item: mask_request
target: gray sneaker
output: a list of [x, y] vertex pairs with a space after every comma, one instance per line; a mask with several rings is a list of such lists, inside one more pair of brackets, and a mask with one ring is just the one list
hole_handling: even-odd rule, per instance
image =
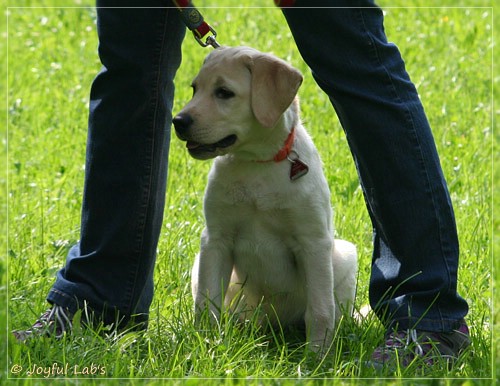
[[59, 339], [66, 333], [72, 331], [72, 321], [73, 315], [66, 309], [57, 305], [53, 305], [52, 307], [43, 313], [30, 329], [13, 331], [13, 334], [17, 340], [22, 342], [32, 337], [45, 336], [52, 336]]
[[429, 366], [444, 361], [451, 365], [470, 344], [470, 338], [469, 329], [463, 320], [459, 328], [448, 333], [442, 332], [432, 332], [413, 329], [392, 332], [387, 335], [384, 345], [376, 348], [367, 364], [378, 370], [385, 369], [395, 369], [398, 367], [407, 367], [419, 358], [422, 360], [422, 364]]

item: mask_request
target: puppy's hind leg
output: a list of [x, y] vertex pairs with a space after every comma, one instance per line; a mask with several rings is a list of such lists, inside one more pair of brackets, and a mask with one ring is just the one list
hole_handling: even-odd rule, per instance
[[345, 240], [335, 239], [333, 255], [332, 255], [334, 271], [334, 295], [336, 306], [335, 318], [337, 322], [340, 319], [341, 315], [350, 316], [352, 315], [355, 297], [356, 287], [356, 280], [358, 264], [357, 261], [357, 251], [355, 245]]

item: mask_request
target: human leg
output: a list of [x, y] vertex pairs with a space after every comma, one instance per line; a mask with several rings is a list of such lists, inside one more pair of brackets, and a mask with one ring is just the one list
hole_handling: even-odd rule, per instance
[[[396, 46], [387, 42], [384, 31], [382, 11], [371, 1], [298, 1], [289, 9], [283, 10], [300, 52], [310, 67], [318, 84], [329, 96], [345, 131], [357, 168], [374, 229], [374, 248], [370, 286], [370, 303], [388, 329], [416, 329], [439, 332], [449, 332], [459, 328], [468, 309], [467, 304], [457, 293], [458, 243], [453, 210], [431, 131], [417, 92], [406, 71], [404, 63]], [[297, 8], [302, 7], [328, 7], [335, 6], [343, 8]]]
[[[153, 293], [153, 271], [164, 206], [171, 118], [174, 88], [173, 79], [181, 59], [181, 43], [185, 33], [185, 28], [175, 9], [161, 8], [109, 8], [116, 7], [138, 6], [133, 2], [97, 1], [97, 24], [99, 40], [99, 54], [103, 67], [93, 82], [91, 90], [84, 193], [82, 206], [81, 239], [69, 252], [65, 267], [58, 272], [56, 281], [47, 298], [50, 303], [66, 308], [71, 314], [86, 304], [107, 323], [115, 322], [117, 310], [124, 323], [137, 314], [136, 322], [146, 322]], [[138, 5], [160, 7], [166, 5], [161, 1], [152, 1]]]

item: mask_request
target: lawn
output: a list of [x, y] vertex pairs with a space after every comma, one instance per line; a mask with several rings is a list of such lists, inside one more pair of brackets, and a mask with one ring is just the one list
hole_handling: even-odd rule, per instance
[[[173, 377], [172, 383], [198, 384], [201, 378], [222, 378], [225, 383], [272, 384], [307, 384], [335, 377], [337, 383], [361, 383], [380, 375], [359, 364], [382, 341], [383, 329], [372, 316], [362, 321], [344, 320], [337, 333], [336, 354], [319, 361], [307, 357], [300, 340], [262, 331], [252, 323], [237, 326], [229, 317], [222, 320], [218, 328], [199, 331], [194, 327], [189, 283], [190, 267], [198, 249], [200, 233], [203, 226], [202, 197], [210, 162], [193, 161], [174, 135], [171, 145], [167, 201], [155, 275], [156, 289], [148, 332], [112, 332], [103, 327], [95, 330], [76, 328], [74, 334], [59, 341], [42, 338], [23, 345], [5, 337], [1, 351], [7, 359], [0, 380], [45, 378], [39, 371], [55, 368], [70, 378], [83, 378], [99, 385], [117, 378], [128, 379], [148, 378], [151, 383]], [[9, 219], [1, 225], [7, 232], [7, 264], [0, 265], [3, 279], [1, 317], [7, 331], [28, 327], [47, 306], [44, 299], [69, 248], [79, 237], [80, 210], [83, 182], [89, 86], [101, 66], [96, 53], [95, 12], [86, 1], [26, 1], [9, 2], [8, 12], [6, 36], [8, 72], [2, 69], [6, 84], [7, 133], [4, 137], [7, 172], [0, 175], [7, 194], [2, 206]], [[490, 384], [494, 373], [497, 345], [493, 343], [493, 206], [492, 193], [493, 137], [493, 10], [488, 1], [454, 1], [452, 7], [426, 7], [431, 2], [410, 1], [384, 1], [388, 39], [399, 45], [411, 77], [416, 84], [431, 124], [456, 213], [461, 250], [458, 290], [471, 306], [467, 321], [471, 328], [472, 346], [452, 370], [439, 365], [425, 377], [451, 379], [442, 383]], [[371, 227], [346, 139], [327, 97], [320, 91], [298, 53], [282, 15], [270, 0], [240, 1], [241, 8], [222, 7], [236, 3], [228, 0], [215, 2], [197, 0], [197, 6], [216, 4], [221, 7], [202, 10], [206, 18], [216, 29], [223, 45], [249, 45], [283, 58], [301, 70], [306, 78], [299, 92], [303, 119], [316, 143], [323, 160], [332, 195], [337, 234], [357, 244], [360, 262], [357, 308], [367, 304], [372, 245]], [[201, 49], [189, 34], [183, 46], [183, 62], [176, 79], [175, 113], [191, 98], [190, 83], [210, 48]], [[404, 383], [403, 379], [423, 376], [415, 367], [394, 374], [381, 374], [392, 384]]]

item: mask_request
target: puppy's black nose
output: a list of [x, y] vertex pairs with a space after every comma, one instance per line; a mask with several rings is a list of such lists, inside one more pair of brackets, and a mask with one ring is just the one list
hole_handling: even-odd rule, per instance
[[182, 135], [186, 133], [193, 121], [192, 117], [188, 114], [179, 114], [174, 117], [172, 121], [176, 131], [179, 135]]

